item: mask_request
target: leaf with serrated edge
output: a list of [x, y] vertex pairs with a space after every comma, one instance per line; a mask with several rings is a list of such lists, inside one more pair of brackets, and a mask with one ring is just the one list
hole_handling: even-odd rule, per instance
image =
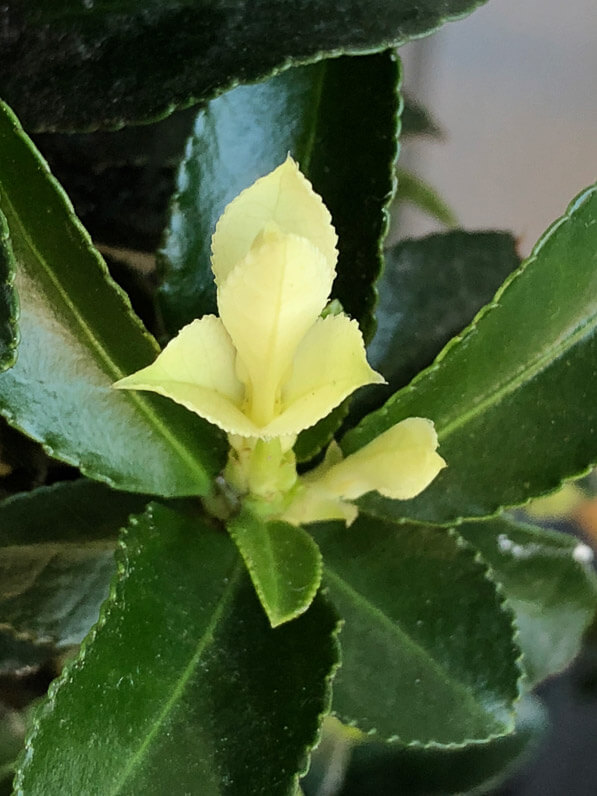
[[378, 284], [377, 332], [368, 348], [368, 360], [386, 378], [388, 385], [374, 390], [364, 391], [357, 395], [351, 407], [351, 426], [369, 411], [379, 408], [395, 391], [405, 385], [434, 359], [448, 341], [468, 324], [485, 303], [489, 302], [501, 284], [520, 264], [515, 248], [515, 241], [509, 233], [487, 231], [477, 232], [456, 230], [431, 235], [418, 239], [406, 239], [386, 250], [384, 271]]
[[16, 789], [28, 794], [69, 793], [133, 794], [168, 793], [234, 794], [263, 793], [279, 796], [293, 793], [318, 734], [321, 717], [329, 708], [331, 679], [338, 662], [337, 617], [321, 594], [303, 616], [272, 631], [231, 540], [189, 505], [187, 512], [153, 504], [143, 516], [132, 522], [124, 536], [111, 597], [76, 660], [69, 664], [36, 714], [16, 781]]
[[[338, 0], [332, 5], [326, 0], [251, 0], [196, 2], [129, 0], [105, 0], [89, 9], [77, 0], [63, 0], [59, 6], [40, 0], [29, 0], [26, 14], [21, 13], [21, 0], [9, 0], [3, 5], [7, 24], [0, 28], [0, 95], [14, 105], [29, 129], [91, 129], [97, 127], [118, 128], [129, 122], [155, 119], [198, 100], [207, 99], [240, 82], [256, 82], [291, 65], [318, 61], [321, 57], [377, 51], [393, 47], [436, 30], [443, 22], [468, 14], [485, 0]], [[343, 90], [349, 94], [352, 88], [349, 82]]]
[[358, 448], [406, 416], [424, 416], [434, 421], [440, 439], [439, 451], [449, 465], [426, 491], [412, 501], [392, 502], [370, 495], [362, 499], [369, 512], [448, 524], [460, 517], [493, 515], [503, 506], [515, 505], [554, 489], [564, 479], [583, 472], [597, 459], [597, 301], [597, 186], [593, 186], [579, 195], [570, 205], [565, 216], [554, 224], [536, 246], [532, 254], [463, 333], [448, 344], [432, 366], [347, 435], [341, 443], [346, 454]]
[[253, 514], [246, 510], [229, 522], [228, 529], [244, 560], [262, 605], [273, 628], [297, 617], [309, 607], [319, 588], [322, 572], [321, 553], [311, 535], [301, 527], [278, 521], [267, 521]]
[[15, 363], [18, 340], [17, 322], [18, 318], [18, 301], [14, 286], [15, 262], [9, 235], [8, 225], [2, 212], [0, 210], [0, 371], [11, 366]]
[[364, 743], [355, 746], [346, 773], [346, 796], [376, 796], [387, 793], [406, 794], [410, 796], [429, 796], [433, 794], [468, 794], [489, 793], [488, 788], [497, 786], [510, 771], [514, 772], [536, 751], [548, 728], [548, 713], [537, 698], [525, 695], [519, 704], [516, 714], [516, 731], [508, 735], [485, 743], [475, 743], [461, 748], [449, 749], [402, 747], [398, 744]]
[[462, 523], [458, 532], [481, 553], [494, 572], [494, 577], [501, 585], [515, 614], [519, 633], [518, 639], [523, 653], [523, 664], [531, 685], [564, 669], [580, 650], [583, 633], [593, 618], [597, 607], [597, 580], [593, 567], [593, 553], [591, 548], [568, 535], [504, 517], [482, 522]]
[[312, 530], [324, 557], [324, 583], [345, 623], [342, 634], [342, 667], [334, 686], [333, 710], [339, 718], [383, 739], [415, 744], [460, 745], [506, 735], [512, 731], [514, 707], [518, 697], [520, 670], [512, 616], [483, 562], [455, 532], [437, 527], [380, 520], [361, 514], [349, 529], [339, 523], [317, 526]]
[[130, 514], [142, 510], [147, 500], [144, 496], [115, 491], [104, 485], [82, 479], [37, 489], [0, 502], [0, 626], [9, 626], [22, 635], [44, 642], [52, 641], [61, 647], [79, 643], [97, 619], [100, 607], [108, 594], [109, 584], [114, 572], [114, 550], [119, 529], [125, 525]]
[[128, 299], [109, 278], [102, 260], [75, 216], [67, 197], [48, 172], [47, 167], [8, 108], [0, 104], [0, 205], [7, 218], [18, 268], [16, 282], [21, 307], [19, 356], [15, 367], [0, 376], [0, 409], [13, 425], [40, 442], [55, 457], [79, 467], [82, 472], [117, 488], [168, 496], [204, 494], [209, 490], [211, 477], [220, 470], [225, 455], [219, 431], [166, 399], [112, 390], [111, 383], [149, 363], [156, 357], [157, 345], [131, 310]]

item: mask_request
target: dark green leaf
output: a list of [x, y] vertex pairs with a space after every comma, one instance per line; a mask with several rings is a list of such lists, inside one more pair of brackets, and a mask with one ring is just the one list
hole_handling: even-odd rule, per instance
[[372, 494], [362, 499], [370, 511], [447, 523], [458, 517], [492, 515], [502, 506], [514, 505], [553, 489], [565, 478], [578, 474], [597, 460], [597, 274], [597, 187], [588, 188], [573, 201], [564, 217], [554, 224], [536, 246], [532, 255], [509, 280], [475, 321], [442, 351], [435, 363], [410, 385], [391, 399], [380, 412], [368, 416], [342, 443], [348, 454], [407, 416], [426, 416], [435, 422], [440, 441], [440, 452], [449, 465], [420, 497], [403, 502], [385, 500]]
[[369, 56], [333, 59], [310, 66], [291, 69], [260, 85], [239, 87], [213, 101], [198, 115], [177, 180], [178, 187], [161, 256], [162, 280], [160, 298], [165, 324], [172, 335], [193, 319], [216, 310], [215, 287], [210, 265], [210, 241], [216, 222], [227, 204], [242, 190], [280, 164], [290, 152], [327, 204], [339, 237], [339, 258], [334, 293], [347, 313], [358, 320], [365, 334], [371, 334], [375, 294], [373, 285], [381, 269], [381, 244], [386, 228], [386, 206], [393, 194], [393, 163], [396, 156], [399, 68], [392, 52]]
[[432, 186], [413, 173], [400, 169], [397, 174], [398, 178], [398, 188], [396, 198], [397, 202], [404, 202], [412, 204], [425, 213], [446, 226], [455, 226], [457, 222], [456, 218], [448, 205], [439, 195]]
[[324, 557], [324, 581], [345, 623], [342, 634], [342, 667], [334, 687], [333, 709], [341, 720], [353, 723], [366, 732], [375, 730], [381, 739], [396, 739], [403, 743], [432, 744], [462, 744], [468, 741], [483, 741], [512, 732], [519, 673], [511, 613], [505, 609], [487, 570], [474, 553], [452, 530], [415, 524], [398, 524], [361, 515], [349, 529], [340, 524], [317, 527], [314, 533]]
[[16, 786], [31, 795], [52, 793], [167, 794], [288, 794], [294, 793], [298, 773], [303, 772], [322, 717], [329, 705], [331, 676], [337, 664], [337, 619], [321, 595], [301, 618], [272, 631], [230, 538], [195, 512], [185, 513], [154, 505], [126, 531], [112, 599], [104, 607], [99, 625], [84, 644], [80, 656], [66, 671], [37, 715]]
[[99, 608], [107, 596], [110, 580], [114, 572], [113, 556], [118, 531], [127, 521], [129, 514], [142, 510], [147, 499], [139, 495], [112, 491], [109, 487], [89, 481], [81, 480], [38, 489], [0, 503], [0, 623], [39, 641], [51, 641], [61, 645], [71, 645], [79, 642], [98, 618]]
[[567, 666], [580, 650], [583, 633], [593, 618], [597, 607], [597, 579], [592, 566], [593, 554], [591, 548], [570, 536], [503, 517], [489, 521], [461, 524], [458, 532], [480, 551], [501, 584], [515, 614], [519, 633], [519, 643], [524, 655], [524, 668], [532, 684], [558, 672]]
[[384, 375], [389, 385], [362, 391], [357, 397], [355, 409], [362, 415], [364, 411], [379, 407], [392, 393], [409, 382], [417, 373], [430, 364], [445, 344], [471, 321], [478, 310], [491, 299], [502, 282], [519, 264], [514, 240], [508, 233], [492, 232], [466, 232], [458, 230], [429, 236], [421, 239], [403, 241], [386, 251], [386, 265], [379, 284], [378, 325], [376, 334], [368, 350], [368, 358], [373, 367]]
[[42, 134], [34, 136], [34, 141], [73, 203], [77, 215], [95, 242], [153, 253], [159, 244], [166, 223], [168, 203], [174, 190], [175, 173], [197, 111], [189, 109], [175, 114], [157, 123], [127, 128], [118, 131], [83, 134]]
[[306, 610], [314, 599], [320, 585], [322, 570], [321, 554], [311, 535], [302, 528], [278, 521], [268, 522], [246, 510], [228, 524], [228, 529], [244, 560], [262, 605], [273, 628], [295, 618]]
[[18, 340], [17, 324], [18, 312], [18, 302], [13, 283], [16, 267], [12, 248], [9, 237], [8, 225], [2, 212], [0, 210], [0, 371], [13, 365], [16, 358], [16, 351]]
[[79, 467], [84, 473], [123, 489], [167, 495], [199, 494], [208, 492], [211, 475], [221, 469], [223, 453], [220, 436], [214, 428], [169, 400], [135, 392], [112, 391], [111, 382], [152, 362], [158, 347], [133, 314], [126, 299], [106, 274], [104, 265], [72, 211], [72, 207], [6, 106], [0, 106], [0, 205], [7, 218], [17, 263], [17, 286], [21, 308], [19, 357], [16, 366], [0, 377], [0, 407], [11, 423], [42, 443], [55, 457]]
[[443, 796], [454, 793], [462, 794], [483, 784], [489, 785], [488, 780], [500, 780], [509, 771], [519, 766], [536, 748], [547, 728], [547, 715], [540, 702], [531, 696], [521, 700], [517, 713], [516, 732], [486, 743], [472, 744], [461, 749], [427, 749], [400, 747], [396, 744], [359, 744], [354, 749], [339, 796], [378, 796], [385, 793], [406, 794], [410, 796]]
[[435, 30], [442, 22], [469, 13], [484, 0], [339, 0], [332, 5], [326, 0], [212, 0], [205, 2], [170, 0], [107, 0], [91, 5], [75, 0], [8, 0], [3, 7], [3, 24], [0, 30], [0, 96], [15, 106], [29, 128], [82, 129], [99, 126], [119, 127], [129, 121], [155, 118], [201, 98], [210, 97], [239, 82], [253, 82], [291, 64], [316, 61], [323, 55], [369, 52], [391, 47]]

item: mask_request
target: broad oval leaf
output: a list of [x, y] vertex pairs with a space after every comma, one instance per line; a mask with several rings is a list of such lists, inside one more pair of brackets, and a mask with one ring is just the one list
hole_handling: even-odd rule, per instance
[[459, 528], [459, 533], [478, 549], [492, 569], [495, 579], [501, 584], [515, 615], [519, 633], [518, 639], [523, 655], [523, 665], [531, 686], [564, 669], [579, 652], [584, 632], [591, 622], [597, 609], [597, 579], [593, 566], [593, 550], [572, 536], [504, 517], [482, 522], [463, 523]]
[[0, 95], [17, 109], [28, 128], [81, 129], [102, 126], [115, 128], [132, 121], [153, 119], [198, 100], [210, 97], [240, 82], [254, 82], [293, 63], [317, 62], [323, 55], [370, 52], [394, 46], [433, 31], [447, 20], [462, 16], [482, 4], [485, 0], [339, 0], [331, 6], [327, 0], [212, 0], [208, 3], [173, 0], [109, 0], [91, 4], [73, 0], [57, 0], [49, 4], [44, 0], [8, 0], [3, 7], [4, 23], [0, 29]]
[[115, 491], [104, 485], [82, 479], [40, 488], [0, 502], [0, 625], [8, 625], [19, 633], [40, 642], [66, 646], [79, 643], [97, 620], [101, 604], [108, 595], [110, 581], [114, 573], [114, 551], [119, 529], [125, 525], [130, 514], [142, 510], [148, 498], [135, 494]]
[[18, 314], [18, 302], [14, 286], [14, 278], [16, 266], [9, 236], [9, 232], [5, 217], [0, 210], [0, 371], [14, 364], [18, 340], [17, 322]]
[[315, 527], [314, 534], [324, 557], [324, 581], [345, 624], [342, 633], [342, 666], [334, 686], [333, 709], [337, 716], [365, 731], [406, 744], [460, 745], [473, 741], [483, 741], [512, 732], [514, 707], [518, 694], [519, 666], [512, 617], [485, 568], [472, 549], [451, 530], [417, 524], [398, 524], [361, 514], [350, 528], [337, 524]]
[[114, 391], [111, 383], [153, 361], [158, 346], [133, 313], [126, 297], [108, 277], [103, 262], [73, 212], [70, 203], [8, 108], [0, 104], [0, 207], [6, 215], [18, 267], [16, 281], [21, 310], [19, 359], [14, 367], [0, 377], [0, 409], [11, 423], [38, 441], [55, 457], [79, 467], [83, 473], [122, 489], [170, 496], [204, 494], [210, 489], [210, 477], [221, 469], [224, 452], [219, 431], [164, 398]]
[[229, 522], [227, 527], [244, 560], [261, 603], [273, 628], [294, 619], [308, 609], [319, 588], [322, 574], [322, 562], [319, 548], [309, 533], [301, 527], [278, 521], [268, 521], [244, 509], [241, 514]]
[[16, 790], [26, 793], [176, 794], [197, 793], [213, 796], [253, 793], [294, 794], [299, 774], [303, 772], [323, 714], [329, 707], [331, 677], [337, 665], [337, 617], [320, 595], [305, 615], [275, 630], [270, 627], [231, 540], [195, 510], [172, 509], [155, 504], [132, 523], [123, 537], [118, 576], [97, 627], [84, 643], [79, 657], [69, 665], [36, 715], [17, 777]]
[[534, 496], [553, 490], [562, 480], [585, 471], [597, 458], [597, 187], [593, 186], [576, 197], [564, 217], [554, 224], [536, 246], [532, 254], [465, 331], [445, 347], [432, 366], [346, 436], [342, 444], [346, 454], [358, 448], [390, 426], [408, 416], [424, 416], [434, 420], [440, 441], [439, 451], [449, 465], [423, 494], [411, 501], [391, 502], [370, 495], [362, 499], [370, 512], [449, 523], [460, 517], [492, 515], [502, 506], [517, 505]]

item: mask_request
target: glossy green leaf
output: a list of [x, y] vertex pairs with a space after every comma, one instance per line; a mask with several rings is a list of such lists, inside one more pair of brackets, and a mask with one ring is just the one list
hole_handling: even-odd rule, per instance
[[554, 531], [505, 518], [498, 518], [490, 521], [465, 523], [459, 527], [459, 533], [478, 549], [492, 569], [495, 577], [501, 584], [515, 615], [519, 633], [519, 643], [524, 655], [524, 667], [531, 685], [564, 669], [580, 650], [583, 633], [592, 620], [597, 609], [597, 580], [593, 567], [593, 550], [574, 537]]
[[386, 206], [393, 194], [393, 162], [396, 156], [399, 68], [393, 53], [323, 61], [315, 65], [291, 69], [259, 85], [239, 87], [210, 102], [198, 116], [176, 181], [178, 186], [161, 255], [160, 304], [166, 326], [172, 335], [182, 326], [205, 313], [216, 312], [215, 287], [210, 265], [210, 241], [217, 220], [228, 203], [242, 190], [283, 162], [289, 152], [329, 207], [338, 236], [339, 258], [333, 292], [347, 313], [358, 320], [366, 335], [371, 329], [375, 296], [373, 285], [381, 269], [381, 242], [386, 230]]
[[408, 416], [422, 416], [434, 420], [440, 441], [439, 451], [449, 465], [426, 491], [412, 501], [394, 502], [371, 496], [362, 499], [370, 512], [448, 523], [461, 516], [493, 515], [501, 506], [515, 505], [553, 489], [565, 478], [581, 473], [597, 460], [597, 260], [597, 187], [590, 187], [573, 201], [564, 217], [554, 224], [536, 246], [531, 256], [509, 280], [471, 325], [443, 350], [433, 365], [377, 412], [367, 417], [342, 443], [346, 453], [359, 448], [388, 427]]
[[115, 491], [104, 485], [85, 480], [67, 482], [21, 494], [0, 503], [0, 624], [9, 625], [17, 631], [39, 641], [67, 645], [79, 643], [97, 619], [100, 607], [108, 594], [109, 584], [114, 572], [114, 549], [119, 529], [125, 525], [130, 514], [142, 510], [147, 500], [143, 496]]
[[364, 392], [358, 400], [371, 408], [379, 406], [395, 391], [406, 384], [418, 373], [430, 364], [446, 343], [469, 323], [484, 304], [490, 301], [505, 278], [513, 272], [520, 263], [515, 250], [515, 242], [510, 234], [498, 232], [467, 232], [458, 230], [428, 236], [420, 239], [404, 240], [386, 251], [386, 265], [378, 287], [377, 332], [368, 349], [368, 358], [374, 368], [383, 374], [388, 382], [387, 386]]
[[0, 409], [12, 424], [43, 444], [57, 458], [79, 467], [84, 473], [122, 489], [166, 495], [204, 494], [209, 490], [210, 477], [221, 468], [223, 455], [220, 434], [211, 426], [166, 399], [133, 392], [125, 393], [110, 389], [114, 380], [152, 362], [158, 347], [133, 314], [125, 297], [108, 277], [102, 261], [74, 215], [70, 203], [6, 106], [0, 106], [0, 205], [7, 218], [18, 268], [16, 282], [21, 307], [19, 356], [16, 366], [0, 377]]
[[228, 524], [228, 529], [244, 560], [261, 603], [273, 628], [297, 617], [309, 607], [319, 588], [322, 572], [321, 554], [311, 535], [303, 528], [277, 521], [268, 522], [246, 510]]
[[485, 567], [472, 550], [451, 530], [416, 524], [398, 524], [362, 515], [348, 528], [337, 524], [315, 527], [314, 534], [324, 556], [324, 581], [345, 624], [342, 633], [342, 666], [334, 687], [333, 710], [339, 718], [381, 738], [419, 744], [462, 744], [468, 741], [483, 741], [512, 732], [514, 704], [518, 695], [518, 650], [514, 640], [512, 618]]
[[345, 775], [344, 785], [337, 796], [378, 796], [386, 793], [407, 794], [411, 796], [445, 796], [453, 793], [461, 794], [483, 785], [481, 793], [486, 793], [489, 786], [494, 786], [509, 772], [518, 767], [533, 753], [544, 736], [547, 728], [547, 715], [539, 700], [529, 696], [522, 700], [517, 711], [516, 731], [509, 735], [484, 743], [472, 744], [460, 749], [426, 749], [402, 747], [396, 744], [373, 744], [365, 742], [355, 747]]
[[18, 340], [17, 324], [18, 312], [18, 302], [14, 286], [15, 263], [7, 225], [4, 215], [0, 212], [0, 371], [13, 365], [16, 358], [16, 351]]
[[136, 794], [244, 794], [249, 793], [292, 794], [330, 701], [330, 678], [337, 664], [336, 616], [320, 595], [302, 617], [272, 631], [230, 538], [195, 511], [153, 506], [126, 531], [111, 600], [105, 606], [98, 626], [83, 644], [81, 654], [66, 670], [37, 714], [17, 780], [17, 789], [29, 794], [67, 793]]
[[99, 126], [118, 127], [130, 121], [152, 119], [241, 82], [254, 82], [291, 64], [316, 61], [324, 55], [369, 52], [391, 47], [435, 30], [445, 21], [469, 13], [484, 0], [338, 0], [331, 7], [327, 0], [212, 0], [208, 3], [173, 0], [108, 0], [90, 5], [74, 0], [9, 0], [3, 7], [4, 23], [0, 29], [0, 94], [19, 111], [28, 128], [81, 129]]
[[396, 198], [397, 203], [410, 203], [427, 215], [446, 226], [452, 227], [457, 224], [457, 219], [449, 206], [430, 184], [411, 172], [399, 169], [397, 174], [398, 178], [398, 188]]
[[96, 243], [154, 253], [159, 244], [166, 224], [168, 203], [174, 189], [175, 174], [197, 111], [191, 108], [156, 123], [125, 128], [116, 131], [73, 134], [46, 133], [33, 136], [33, 140], [73, 203], [77, 215]]

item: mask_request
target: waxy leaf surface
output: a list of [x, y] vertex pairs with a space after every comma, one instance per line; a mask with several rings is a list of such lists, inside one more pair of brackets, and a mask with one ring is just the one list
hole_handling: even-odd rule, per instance
[[228, 529], [244, 560], [261, 603], [273, 628], [293, 619], [305, 611], [314, 599], [320, 584], [322, 572], [321, 554], [311, 535], [304, 528], [277, 521], [268, 522], [246, 510], [228, 524]]
[[123, 538], [118, 575], [98, 625], [84, 643], [79, 658], [70, 664], [36, 715], [16, 786], [27, 794], [70, 793], [133, 794], [163, 793], [216, 795], [258, 793], [293, 794], [330, 699], [330, 678], [337, 664], [337, 617], [323, 598], [319, 596], [305, 615], [272, 631], [232, 541], [219, 529], [212, 528], [200, 514], [153, 505], [143, 516], [133, 521]]
[[515, 250], [515, 241], [510, 234], [498, 232], [470, 232], [455, 230], [431, 235], [418, 239], [407, 239], [386, 250], [384, 271], [378, 284], [377, 331], [368, 349], [368, 357], [373, 366], [382, 372], [388, 382], [388, 386], [371, 392], [364, 399], [377, 400], [379, 405], [431, 363], [447, 342], [466, 327], [482, 307], [490, 301], [501, 284], [521, 264]]
[[75, 0], [8, 0], [3, 7], [3, 24], [0, 31], [0, 94], [18, 110], [28, 128], [80, 129], [101, 126], [118, 127], [128, 122], [155, 118], [197, 100], [210, 97], [240, 82], [253, 82], [293, 63], [315, 62], [325, 55], [369, 52], [391, 47], [436, 30], [444, 21], [464, 15], [482, 4], [483, 0], [338, 0], [332, 4], [325, 0], [211, 0], [202, 3], [195, 0], [108, 0], [86, 4]]
[[516, 617], [519, 634], [518, 641], [524, 656], [523, 664], [531, 685], [564, 669], [579, 651], [583, 634], [593, 618], [597, 607], [597, 580], [593, 567], [592, 549], [571, 536], [507, 518], [498, 518], [490, 521], [465, 523], [459, 527], [459, 533], [480, 551], [485, 561], [491, 566], [495, 579], [500, 582]]
[[36, 640], [64, 646], [79, 643], [98, 618], [99, 609], [108, 594], [109, 584], [115, 570], [114, 553], [118, 531], [125, 525], [130, 514], [142, 510], [148, 498], [130, 493], [117, 492], [104, 485], [83, 479], [76, 482], [67, 482], [21, 494], [0, 503], [0, 625], [8, 625], [18, 632]]
[[0, 377], [0, 411], [17, 427], [41, 443], [57, 458], [79, 467], [83, 473], [122, 489], [165, 495], [206, 494], [212, 477], [222, 466], [223, 451], [219, 431], [164, 398], [116, 391], [110, 387], [115, 380], [153, 361], [158, 346], [134, 315], [125, 296], [108, 277], [103, 262], [73, 212], [69, 202], [7, 106], [0, 107], [0, 208], [6, 216], [17, 265], [16, 285], [20, 304], [20, 345], [17, 365]]
[[394, 739], [403, 743], [430, 744], [463, 744], [468, 741], [483, 741], [512, 732], [514, 705], [517, 699], [519, 671], [512, 616], [475, 552], [451, 530], [416, 524], [398, 524], [362, 515], [348, 529], [339, 524], [317, 526], [313, 532], [324, 557], [324, 583], [345, 624], [342, 633], [342, 667], [334, 685], [333, 710], [339, 718], [368, 732], [373, 730], [381, 740]]
[[368, 511], [384, 516], [403, 516], [448, 524], [458, 517], [493, 515], [501, 506], [516, 505], [555, 488], [565, 478], [585, 471], [597, 457], [597, 187], [590, 187], [573, 201], [566, 214], [549, 229], [529, 258], [509, 280], [475, 321], [443, 350], [431, 367], [346, 436], [341, 445], [347, 454], [360, 447], [388, 427], [408, 416], [424, 416], [434, 421], [440, 441], [439, 451], [449, 465], [423, 494], [409, 502], [389, 502], [370, 495], [362, 499]]

